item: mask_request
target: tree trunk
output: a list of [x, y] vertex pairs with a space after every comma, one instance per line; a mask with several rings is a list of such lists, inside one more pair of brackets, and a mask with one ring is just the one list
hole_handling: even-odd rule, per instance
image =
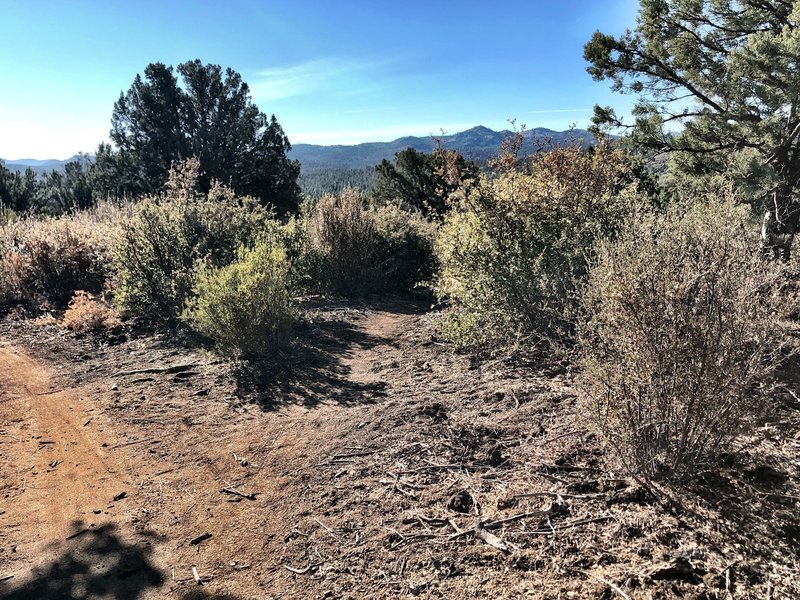
[[800, 218], [800, 206], [792, 204], [792, 195], [790, 186], [782, 185], [773, 194], [765, 210], [762, 226], [762, 253], [765, 259], [787, 262], [791, 255], [791, 249]]

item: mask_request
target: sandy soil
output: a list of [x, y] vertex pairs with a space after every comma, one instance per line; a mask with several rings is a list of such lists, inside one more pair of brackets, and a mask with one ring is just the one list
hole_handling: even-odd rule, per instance
[[271, 361], [255, 365], [231, 363], [170, 338], [135, 336], [111, 343], [101, 338], [73, 338], [56, 326], [7, 321], [0, 330], [0, 598], [218, 598], [544, 598], [796, 598], [800, 593], [797, 556], [800, 549], [800, 416], [791, 381], [775, 415], [716, 468], [679, 489], [663, 486], [649, 491], [623, 476], [580, 417], [568, 372], [553, 365], [530, 365], [513, 356], [483, 362], [455, 353], [437, 338], [434, 318], [410, 303], [379, 306], [325, 306], [316, 308], [294, 342]]

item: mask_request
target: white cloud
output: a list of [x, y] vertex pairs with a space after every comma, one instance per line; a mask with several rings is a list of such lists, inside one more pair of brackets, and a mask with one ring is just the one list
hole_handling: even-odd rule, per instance
[[366, 74], [375, 67], [375, 63], [336, 58], [325, 58], [285, 67], [263, 70], [252, 76], [250, 86], [253, 97], [258, 100], [277, 100], [299, 96], [333, 88], [343, 91], [352, 92], [357, 82], [366, 83]]

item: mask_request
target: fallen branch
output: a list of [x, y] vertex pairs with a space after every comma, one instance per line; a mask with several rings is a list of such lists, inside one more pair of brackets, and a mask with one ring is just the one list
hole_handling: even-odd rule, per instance
[[133, 445], [150, 442], [158, 442], [161, 440], [155, 440], [151, 438], [146, 439], [138, 440], [117, 444], [111, 447], [111, 449], [116, 449]]
[[0, 582], [9, 580], [13, 578], [14, 576], [12, 573], [11, 575], [1, 576], [0, 577]]
[[597, 517], [579, 520], [568, 523], [559, 524], [555, 526], [551, 526], [551, 529], [545, 530], [522, 531], [512, 532], [513, 535], [553, 535], [553, 531], [562, 531], [573, 527], [597, 522], [601, 522], [611, 520], [615, 520], [615, 517], [610, 515], [606, 515]]
[[330, 460], [333, 461], [337, 461], [341, 459], [371, 455], [377, 452], [377, 450], [364, 450], [366, 451], [361, 451], [339, 454], [332, 456]]
[[313, 569], [317, 568], [325, 563], [322, 562], [318, 562], [316, 563], [309, 563], [309, 565], [301, 569], [295, 568], [285, 564], [281, 566], [287, 570], [298, 575], [302, 575], [307, 573]]
[[418, 472], [434, 470], [475, 470], [478, 468], [474, 465], [456, 464], [451, 464], [441, 465], [433, 464], [402, 471], [398, 471], [394, 473], [398, 475], [416, 473]]
[[573, 494], [558, 492], [551, 492], [536, 492], [517, 494], [513, 496], [513, 499], [517, 499], [529, 497], [540, 497], [538, 496], [557, 498], [559, 497], [573, 499], [593, 499], [604, 498], [605, 494], [601, 493], [589, 494]]
[[240, 497], [250, 500], [255, 500], [256, 498], [255, 494], [251, 493], [244, 493], [235, 489], [231, 487], [226, 487], [221, 490], [221, 492]]
[[85, 528], [83, 529], [78, 531], [72, 534], [65, 538], [66, 540], [70, 540], [78, 537], [92, 530], [89, 528]]
[[577, 434], [584, 433], [583, 431], [579, 430], [573, 430], [575, 431], [570, 431], [559, 435], [549, 439], [545, 440], [538, 444], [538, 447], [542, 447], [565, 437]]
[[546, 510], [534, 511], [522, 513], [498, 520], [484, 523], [483, 527], [494, 529], [508, 523], [527, 518], [552, 516], [555, 512], [556, 503]]
[[212, 537], [212, 533], [204, 533], [200, 535], [191, 540], [190, 540], [189, 544], [192, 545], [196, 545]]
[[58, 389], [45, 392], [41, 392], [37, 393], [36, 392], [32, 392], [25, 386], [26, 390], [30, 393], [36, 396], [43, 396], [55, 394], [65, 391], [66, 391], [67, 388], [60, 388]]
[[479, 521], [476, 524], [474, 531], [476, 536], [481, 539], [486, 543], [506, 553], [510, 553], [514, 547], [509, 543], [485, 529], [483, 524]]

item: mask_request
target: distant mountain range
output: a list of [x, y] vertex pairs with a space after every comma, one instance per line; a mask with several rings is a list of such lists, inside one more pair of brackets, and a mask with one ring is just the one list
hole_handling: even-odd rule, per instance
[[[388, 142], [373, 142], [354, 145], [336, 145], [328, 146], [309, 144], [294, 144], [290, 154], [291, 158], [299, 160], [306, 174], [324, 170], [359, 169], [371, 167], [386, 159], [392, 159], [397, 152], [409, 147], [425, 152], [432, 152], [438, 143], [433, 136], [416, 137], [407, 136]], [[483, 126], [476, 127], [451, 135], [437, 136], [445, 148], [455, 150], [468, 159], [481, 162], [496, 156], [500, 150], [502, 141], [513, 134], [509, 131], [497, 132]], [[586, 145], [592, 144], [594, 139], [586, 130], [578, 129], [559, 132], [544, 128], [537, 128], [524, 131], [523, 154], [535, 151], [537, 142], [549, 140], [552, 145], [560, 145], [573, 141]], [[29, 167], [38, 173], [55, 169], [62, 169], [67, 162], [81, 159], [79, 154], [64, 160], [49, 159], [45, 160], [31, 159], [3, 160], [9, 170], [22, 171]]]
[[[304, 172], [308, 173], [322, 170], [357, 169], [374, 166], [384, 159], [392, 159], [396, 153], [410, 146], [419, 151], [430, 152], [434, 150], [439, 138], [444, 148], [459, 151], [465, 158], [481, 162], [499, 155], [503, 140], [511, 136], [512, 132], [506, 130], [497, 132], [483, 126], [477, 126], [462, 132], [444, 136], [404, 137], [388, 142], [375, 142], [352, 145], [339, 145], [327, 146], [308, 144], [294, 144], [289, 156], [300, 161]], [[583, 145], [591, 145], [595, 140], [588, 131], [580, 129], [559, 132], [544, 128], [537, 128], [524, 131], [524, 142], [521, 150], [523, 154], [534, 152], [538, 142], [548, 141], [553, 145], [562, 145], [571, 141], [575, 141]]]
[[23, 171], [28, 168], [30, 168], [39, 175], [46, 171], [59, 170], [63, 170], [65, 163], [81, 160], [93, 159], [88, 155], [75, 155], [65, 160], [49, 159], [40, 160], [38, 159], [27, 159], [9, 160], [1, 159], [8, 170], [15, 171]]

